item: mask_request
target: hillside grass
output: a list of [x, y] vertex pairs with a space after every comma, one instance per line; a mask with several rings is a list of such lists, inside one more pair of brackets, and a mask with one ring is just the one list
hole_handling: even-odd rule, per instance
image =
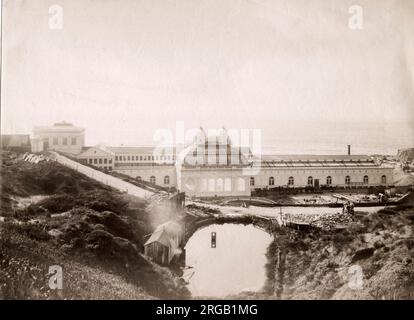
[[[142, 254], [144, 236], [153, 231], [151, 217], [146, 210], [147, 203], [143, 200], [119, 192], [55, 162], [43, 162], [35, 165], [24, 161], [14, 154], [2, 152], [1, 191], [1, 216], [5, 218], [0, 224], [0, 299], [96, 299], [187, 298], [189, 293], [182, 282], [166, 268], [160, 267], [147, 260]], [[62, 266], [64, 271], [64, 289], [55, 291], [48, 289], [48, 267], [56, 264]], [[23, 206], [19, 205], [19, 201], [35, 195], [45, 195], [40, 201]]]
[[[282, 278], [283, 284], [283, 290], [280, 299], [414, 299], [414, 211], [411, 204], [370, 214], [358, 213], [347, 229], [334, 231], [317, 230], [309, 232], [285, 229], [285, 232], [275, 232], [273, 241], [267, 251], [268, 262], [266, 266], [267, 274], [267, 280], [264, 291], [274, 296], [275, 288]], [[363, 277], [363, 287], [356, 289], [349, 285], [350, 268], [361, 268]], [[285, 250], [285, 260], [281, 278], [277, 268], [278, 253], [281, 248]]]

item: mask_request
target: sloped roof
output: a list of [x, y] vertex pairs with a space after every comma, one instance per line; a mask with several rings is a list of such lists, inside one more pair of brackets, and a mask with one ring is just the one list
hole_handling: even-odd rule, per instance
[[393, 167], [376, 161], [373, 157], [366, 155], [264, 155], [260, 158], [254, 158], [252, 165], [257, 167], [258, 166], [263, 168], [284, 167], [361, 167], [365, 168], [372, 167], [382, 167], [380, 168]]
[[144, 246], [155, 242], [158, 242], [167, 247], [173, 246], [172, 245], [171, 238], [164, 230], [160, 230], [158, 231], [154, 231], [154, 233], [152, 233], [149, 239], [145, 242]]
[[156, 231], [160, 230], [164, 230], [170, 233], [177, 233], [181, 232], [181, 226], [177, 223], [173, 221], [169, 221], [167, 222], [162, 224], [158, 226], [155, 230]]
[[61, 122], [54, 123], [53, 126], [69, 126], [73, 127], [73, 124], [71, 123], [69, 123], [65, 121], [61, 121]]
[[182, 228], [179, 224], [175, 222], [170, 221], [163, 224], [159, 225], [151, 235], [149, 239], [146, 241], [144, 245], [147, 245], [154, 242], [158, 242], [164, 245], [165, 246], [172, 247], [173, 245], [173, 241], [172, 237], [178, 235], [182, 232]]
[[79, 133], [84, 132], [85, 129], [80, 127], [75, 126], [72, 124], [64, 122], [60, 122], [62, 123], [55, 123], [54, 125], [50, 126], [35, 126], [33, 130], [34, 134], [36, 134], [40, 132], [75, 132]]
[[[112, 147], [108, 146], [107, 149], [115, 153], [116, 154], [152, 154], [156, 148], [157, 147], [149, 146], [127, 147], [126, 146]], [[175, 148], [173, 147], [166, 147], [165, 150], [171, 152], [171, 153], [175, 153]]]
[[100, 146], [94, 146], [90, 147], [83, 147], [81, 153], [77, 156], [80, 157], [81, 157], [85, 155], [86, 154], [87, 156], [89, 152], [94, 149], [106, 154], [114, 155], [114, 153], [106, 147]]
[[309, 155], [303, 154], [305, 155], [262, 155], [261, 158], [262, 160], [271, 161], [328, 161], [372, 161], [371, 157], [367, 155]]

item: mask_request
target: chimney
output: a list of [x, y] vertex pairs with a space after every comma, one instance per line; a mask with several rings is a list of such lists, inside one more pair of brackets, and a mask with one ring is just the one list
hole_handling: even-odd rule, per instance
[[348, 145], [348, 155], [351, 155], [351, 145]]

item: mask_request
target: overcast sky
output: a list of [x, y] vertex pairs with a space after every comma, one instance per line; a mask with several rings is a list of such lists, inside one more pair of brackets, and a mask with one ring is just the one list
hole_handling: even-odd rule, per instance
[[[184, 121], [185, 127], [228, 127], [270, 129], [274, 127], [291, 128], [303, 122], [309, 122], [325, 128], [341, 126], [351, 122], [370, 123], [380, 129], [384, 125], [414, 127], [414, 1], [378, 0], [374, 1], [322, 0], [215, 0], [211, 1], [179, 0], [4, 0], [3, 4], [2, 133], [30, 133], [34, 125], [46, 125], [65, 120], [86, 128], [87, 143], [130, 144], [148, 144], [156, 128], [175, 128], [175, 121]], [[363, 7], [363, 29], [354, 31], [348, 27], [349, 7], [355, 3]], [[63, 8], [63, 27], [59, 30], [49, 29], [49, 7], [55, 3]]]

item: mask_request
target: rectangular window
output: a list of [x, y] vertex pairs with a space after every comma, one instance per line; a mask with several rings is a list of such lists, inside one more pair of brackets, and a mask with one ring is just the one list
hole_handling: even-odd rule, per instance
[[89, 164], [92, 164], [92, 159], [89, 159]]
[[56, 137], [54, 138], [53, 139], [53, 145], [58, 145], [58, 138]]
[[129, 161], [130, 160], [130, 156], [127, 156], [127, 160]]
[[104, 164], [107, 164], [107, 159], [105, 157], [104, 162]]
[[99, 164], [102, 164], [102, 159], [100, 157], [99, 162]]
[[215, 180], [214, 178], [210, 178], [208, 181], [208, 191], [210, 192], [214, 192], [215, 190]]
[[232, 183], [231, 178], [225, 178], [224, 183], [224, 191], [230, 192], [232, 189]]
[[119, 160], [118, 159], [118, 156], [115, 156], [115, 161]]
[[95, 157], [94, 162], [94, 164], [97, 164], [97, 159]]
[[140, 155], [140, 161], [144, 160], [143, 159], [142, 155], [141, 157]]
[[202, 182], [201, 187], [201, 191], [207, 191], [207, 179], [204, 178], [200, 181]]
[[77, 141], [76, 137], [72, 137], [71, 139], [71, 143], [72, 145], [76, 145], [76, 139]]
[[112, 164], [112, 159], [109, 159], [109, 164]]
[[62, 142], [63, 145], [67, 145], [67, 141], [68, 142], [66, 137], [64, 137], [62, 141]]

